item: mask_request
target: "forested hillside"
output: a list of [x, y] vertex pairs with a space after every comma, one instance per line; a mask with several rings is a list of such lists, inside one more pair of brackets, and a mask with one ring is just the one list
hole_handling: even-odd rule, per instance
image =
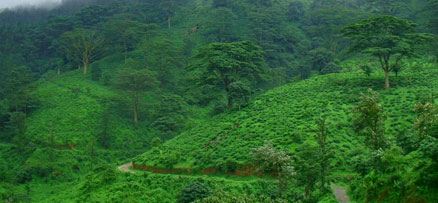
[[436, 106], [438, 67], [438, 0], [111, 0], [64, 0], [59, 4], [43, 4], [37, 7], [0, 8], [0, 201], [15, 202], [341, 202], [438, 202], [438, 110]]

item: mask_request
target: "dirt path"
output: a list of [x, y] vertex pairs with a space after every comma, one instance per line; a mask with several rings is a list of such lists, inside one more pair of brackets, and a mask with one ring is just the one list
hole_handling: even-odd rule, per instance
[[348, 196], [345, 188], [340, 186], [333, 185], [329, 186], [331, 187], [336, 198], [339, 203], [348, 203], [350, 202], [350, 198]]
[[123, 172], [131, 173], [135, 173], [135, 171], [133, 171], [129, 168], [133, 167], [133, 163], [129, 163], [125, 164], [121, 166], [117, 167], [119, 168], [117, 169]]

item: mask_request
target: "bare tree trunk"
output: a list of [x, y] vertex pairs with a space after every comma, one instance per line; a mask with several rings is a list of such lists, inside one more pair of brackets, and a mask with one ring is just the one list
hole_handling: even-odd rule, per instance
[[385, 89], [389, 89], [390, 87], [389, 75], [389, 71], [387, 70], [385, 70]]
[[125, 53], [124, 54], [125, 62], [126, 64], [127, 56], [127, 51], [128, 47], [127, 49], [127, 43], [125, 39], [124, 41], [124, 49]]
[[133, 105], [134, 121], [134, 122], [137, 126], [138, 122], [138, 100], [139, 100], [138, 96], [135, 96], [134, 98]]
[[171, 28], [171, 17], [172, 16], [168, 15], [168, 28]]
[[228, 104], [228, 108], [231, 109], [232, 109], [233, 106], [233, 102], [231, 96], [227, 96]]
[[232, 109], [233, 105], [233, 99], [230, 94], [230, 91], [229, 86], [231, 82], [227, 79], [224, 79], [224, 84], [226, 84], [225, 89], [227, 95], [228, 107], [230, 109]]
[[307, 185], [305, 189], [305, 198], [308, 200], [312, 199], [311, 198], [311, 186]]
[[134, 107], [134, 123], [137, 124], [138, 124], [138, 118], [137, 107]]
[[87, 70], [89, 62], [89, 58], [84, 58], [83, 64], [84, 66], [84, 70], [83, 74], [86, 75], [87, 74]]
[[324, 190], [325, 190], [325, 184], [326, 186], [325, 181], [325, 170], [326, 172], [325, 162], [322, 167], [321, 174], [321, 189]]
[[[282, 193], [284, 189], [284, 185], [283, 180], [281, 173], [281, 172], [278, 174], [279, 184], [279, 188], [278, 192], [279, 198], [282, 198]], [[280, 171], [282, 170], [281, 169], [279, 166], [277, 170]]]
[[57, 70], [57, 74], [60, 75], [61, 73], [61, 71], [59, 67]]

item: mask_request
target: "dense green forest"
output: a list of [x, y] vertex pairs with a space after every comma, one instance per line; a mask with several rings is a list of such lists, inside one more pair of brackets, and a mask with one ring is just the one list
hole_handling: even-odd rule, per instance
[[187, 202], [214, 203], [267, 202], [438, 202], [438, 109], [436, 105], [438, 92], [438, 0], [63, 0], [57, 6], [0, 8], [0, 202]]

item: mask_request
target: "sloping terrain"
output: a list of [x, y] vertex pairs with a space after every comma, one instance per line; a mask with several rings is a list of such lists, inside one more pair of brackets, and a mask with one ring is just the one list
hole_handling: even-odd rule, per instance
[[[405, 71], [397, 77], [391, 78], [394, 88], [387, 90], [382, 89], [383, 76], [376, 72], [369, 77], [357, 71], [315, 77], [276, 88], [257, 97], [245, 108], [216, 116], [194, 124], [178, 136], [162, 144], [157, 144], [152, 149], [133, 159], [134, 165], [138, 169], [152, 169], [148, 172], [138, 171], [134, 174], [117, 171], [117, 165], [99, 167], [71, 184], [61, 185], [62, 191], [52, 191], [50, 195], [43, 191], [34, 197], [41, 201], [53, 202], [78, 201], [96, 202], [101, 201], [139, 202], [166, 199], [173, 203], [183, 187], [194, 181], [203, 180], [211, 188], [219, 189], [230, 194], [276, 195], [276, 185], [270, 177], [238, 177], [241, 175], [246, 176], [248, 171], [237, 170], [245, 168], [252, 171], [251, 150], [262, 145], [267, 141], [271, 141], [277, 147], [294, 154], [297, 149], [304, 144], [315, 145], [315, 120], [320, 116], [327, 117], [330, 130], [329, 142], [335, 153], [331, 165], [334, 171], [329, 179], [335, 182], [349, 182], [356, 172], [353, 168], [355, 157], [363, 152], [363, 138], [355, 135], [352, 129], [352, 107], [358, 102], [360, 93], [366, 92], [369, 87], [380, 92], [380, 102], [384, 105], [387, 116], [386, 125], [388, 134], [393, 142], [402, 134], [412, 129], [412, 124], [415, 120], [414, 105], [423, 96], [430, 93], [431, 85], [437, 85], [438, 70], [435, 65], [418, 61], [412, 60]], [[62, 102], [71, 102], [77, 106], [70, 111], [78, 111], [82, 108], [91, 108], [87, 105], [97, 104], [93, 108], [99, 115], [99, 106], [102, 102], [93, 99], [110, 97], [115, 93], [107, 89], [100, 91], [101, 95], [94, 95], [92, 90], [75, 99], [68, 87], [68, 79], [57, 75], [54, 79], [43, 83], [37, 92], [44, 95], [45, 86], [57, 91], [63, 91], [69, 96], [54, 96], [40, 102], [47, 109], [56, 105], [55, 98], [64, 98]], [[133, 133], [136, 131], [126, 131], [130, 126], [115, 122], [111, 132], [122, 130]], [[84, 87], [105, 88], [95, 83], [84, 79]], [[44, 184], [36, 183], [32, 187], [36, 191], [48, 187]], [[68, 138], [68, 134], [62, 134], [56, 138], [60, 144]], [[80, 153], [81, 148], [67, 149], [61, 151]], [[189, 175], [172, 173], [175, 171], [190, 171]], [[30, 122], [36, 122], [38, 113], [32, 115]], [[335, 196], [327, 196], [324, 200], [331, 202]], [[50, 120], [57, 125], [63, 124], [55, 119]], [[69, 78], [81, 80], [72, 73]], [[56, 118], [55, 114], [48, 118]], [[119, 165], [127, 162], [118, 162]], [[91, 96], [85, 96], [91, 92]], [[89, 102], [79, 102], [84, 100]]]
[[[380, 92], [380, 100], [384, 107], [388, 118], [386, 124], [388, 135], [393, 139], [411, 129], [414, 121], [414, 105], [423, 94], [429, 94], [431, 86], [437, 83], [436, 79], [438, 72], [432, 64], [419, 64], [413, 60], [409, 69], [399, 76], [392, 78], [394, 88], [386, 90], [382, 88], [382, 75], [376, 74], [369, 77], [358, 72], [335, 74], [314, 77], [310, 79], [276, 88], [258, 97], [247, 107], [239, 111], [220, 115], [208, 121], [202, 122], [161, 146], [155, 148], [136, 158], [134, 164], [146, 166], [169, 168], [177, 168], [202, 169], [213, 167], [219, 171], [226, 172], [246, 165], [251, 164], [251, 149], [261, 146], [267, 141], [287, 151], [292, 151], [303, 143], [314, 143], [315, 122], [319, 116], [326, 116], [329, 124], [330, 134], [329, 142], [335, 150], [335, 158], [332, 164], [335, 169], [345, 172], [350, 170], [352, 158], [362, 145], [362, 138], [355, 135], [352, 129], [352, 107], [358, 102], [360, 94], [366, 92], [369, 87]], [[421, 71], [417, 71], [418, 66], [424, 67]]]
[[[86, 142], [100, 133], [102, 129], [103, 117], [105, 110], [112, 110], [117, 103], [115, 97], [117, 93], [104, 86], [84, 77], [78, 72], [75, 71], [55, 76], [47, 80], [41, 80], [35, 93], [36, 97], [40, 98], [40, 108], [29, 117], [28, 121], [29, 127], [27, 131], [27, 136], [31, 137], [34, 142], [43, 142], [48, 140], [49, 135], [53, 134], [55, 138], [55, 142], [60, 144], [69, 145], [73, 148]], [[109, 134], [114, 135], [119, 141], [134, 137], [132, 126], [127, 124], [127, 120], [113, 120], [114, 116], [109, 119]]]

